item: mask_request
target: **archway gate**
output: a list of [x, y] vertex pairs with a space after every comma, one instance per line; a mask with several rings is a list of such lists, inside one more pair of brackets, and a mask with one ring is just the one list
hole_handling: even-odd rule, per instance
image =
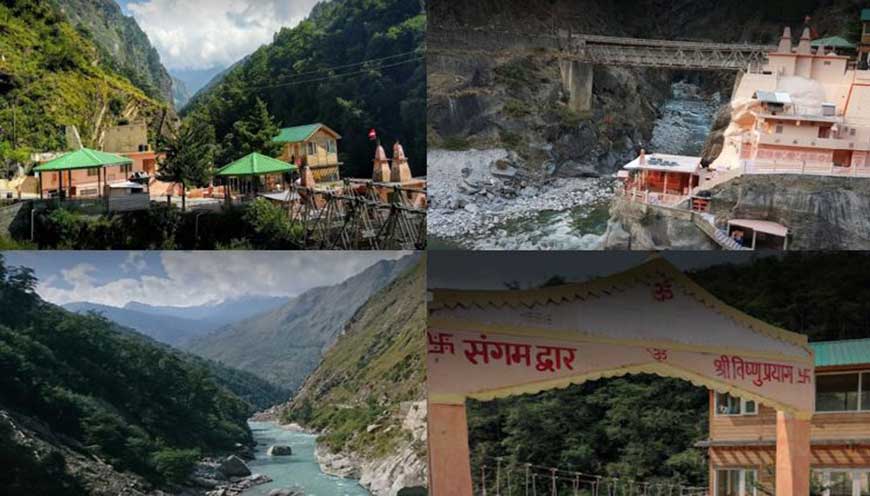
[[530, 290], [502, 291], [462, 291], [432, 290], [428, 328], [429, 450], [431, 488], [433, 496], [471, 496], [472, 486], [465, 404], [466, 399], [486, 400], [553, 389], [601, 378], [641, 373], [680, 378], [715, 391], [763, 403], [777, 410], [776, 496], [805, 496], [809, 494], [810, 421], [815, 401], [813, 356], [806, 337], [772, 326], [724, 304], [662, 258], [654, 258], [631, 270], [585, 283]]

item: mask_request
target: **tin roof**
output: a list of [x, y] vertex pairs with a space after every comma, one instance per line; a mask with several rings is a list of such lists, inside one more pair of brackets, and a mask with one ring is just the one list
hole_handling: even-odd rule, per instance
[[288, 173], [296, 169], [296, 166], [287, 163], [258, 153], [252, 153], [218, 170], [216, 176], [249, 176], [280, 173]]
[[778, 92], [764, 91], [760, 90], [756, 91], [754, 97], [758, 99], [759, 101], [769, 103], [788, 104], [792, 103], [791, 99], [788, 93], [782, 92]]
[[855, 45], [847, 40], [839, 36], [833, 36], [831, 37], [822, 38], [811, 41], [811, 46], [816, 48], [824, 46], [830, 48], [830, 47], [839, 48], [855, 48]]
[[821, 367], [866, 364], [870, 364], [870, 339], [855, 339], [850, 340], [815, 342], [809, 343], [815, 354], [815, 367]]
[[65, 154], [53, 160], [37, 166], [34, 170], [38, 172], [46, 172], [70, 170], [96, 168], [107, 166], [126, 164], [132, 164], [132, 160], [119, 155], [83, 148], [79, 150]]
[[278, 135], [272, 139], [273, 142], [282, 143], [292, 143], [304, 141], [311, 137], [314, 133], [320, 129], [324, 129], [329, 133], [334, 135], [337, 139], [341, 139], [341, 136], [329, 127], [321, 123], [316, 123], [314, 124], [310, 124], [286, 128], [281, 129]]
[[870, 21], [870, 8], [866, 9], [862, 9], [861, 14], [861, 21]]

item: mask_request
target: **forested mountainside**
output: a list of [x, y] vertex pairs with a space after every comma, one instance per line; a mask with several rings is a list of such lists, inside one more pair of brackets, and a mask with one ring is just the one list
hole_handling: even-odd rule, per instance
[[[495, 457], [504, 456], [505, 460], [568, 468], [594, 474], [608, 474], [648, 481], [657, 478], [706, 485], [707, 468], [703, 450], [692, 447], [695, 442], [707, 437], [708, 392], [685, 381], [648, 375], [594, 381], [560, 390], [487, 402], [470, 402], [469, 421], [474, 473], [478, 473], [482, 463], [492, 464]], [[693, 280], [727, 303], [762, 320], [809, 336], [811, 341], [866, 337], [870, 321], [870, 256], [859, 253], [790, 253], [786, 255], [760, 257], [745, 265], [718, 265], [688, 274]]]
[[[456, 50], [447, 43], [429, 41], [427, 49], [428, 80], [428, 132], [432, 146], [454, 149], [505, 147], [520, 154], [533, 177], [556, 173], [563, 176], [588, 174], [590, 166], [607, 175], [636, 156], [641, 147], [649, 148], [653, 127], [663, 103], [670, 95], [670, 83], [682, 79], [697, 83], [709, 93], [718, 91], [728, 104], [735, 74], [721, 71], [676, 71], [652, 68], [594, 66], [591, 111], [577, 112], [567, 107], [558, 62], [554, 57], [521, 52], [496, 58], [486, 53], [468, 53]], [[761, 0], [750, 4], [736, 0], [674, 0], [618, 0], [613, 2], [557, 0], [541, 5], [520, 0], [473, 2], [427, 1], [430, 34], [445, 29], [481, 28], [493, 31], [549, 33], [562, 29], [578, 33], [660, 39], [681, 39], [775, 44], [787, 24], [798, 34], [808, 14], [820, 36], [854, 37], [858, 31], [861, 0]], [[544, 161], [551, 161], [555, 167], [540, 167]], [[433, 38], [451, 40], [450, 36]]]
[[366, 177], [371, 175], [374, 149], [367, 137], [369, 128], [376, 128], [387, 146], [396, 138], [402, 142], [415, 175], [425, 174], [426, 75], [422, 54], [426, 23], [426, 18], [421, 0], [326, 0], [316, 5], [306, 20], [293, 28], [285, 28], [276, 34], [272, 43], [259, 49], [226, 73], [217, 85], [196, 95], [184, 110], [185, 115], [202, 114], [204, 119], [214, 124], [218, 143], [232, 142], [233, 124], [252, 110], [258, 98], [266, 102], [269, 110], [283, 127], [319, 122], [326, 124], [342, 135], [339, 148], [343, 175]]
[[308, 378], [291, 403], [282, 408], [280, 417], [283, 422], [296, 422], [324, 433], [317, 441], [324, 452], [319, 458], [328, 472], [337, 466], [346, 467], [345, 460], [353, 467], [353, 474], [376, 495], [395, 494], [402, 488], [426, 486], [425, 399], [424, 331], [426, 323], [425, 284], [425, 260], [418, 260], [416, 264], [374, 296], [357, 311], [334, 346], [326, 353], [322, 362]]
[[112, 64], [88, 33], [73, 26], [53, 3], [34, 0], [11, 0], [0, 4], [0, 83], [0, 126], [3, 130], [0, 140], [1, 158], [7, 158], [15, 149], [19, 155], [31, 151], [56, 151], [65, 149], [64, 125], [76, 125], [85, 146], [97, 147], [104, 129], [123, 120], [145, 119], [155, 132], [161, 128], [170, 109], [167, 104], [152, 98], [112, 68]]
[[185, 348], [189, 351], [232, 367], [251, 372], [268, 381], [294, 392], [318, 365], [323, 355], [335, 342], [354, 313], [374, 294], [402, 273], [418, 259], [420, 255], [410, 255], [398, 260], [381, 261], [358, 274], [337, 285], [311, 289], [276, 309], [233, 324], [202, 337], [191, 340]]
[[219, 385], [206, 368], [130, 332], [120, 332], [113, 323], [98, 317], [73, 314], [41, 300], [34, 292], [36, 281], [29, 269], [7, 267], [0, 258], [0, 337], [0, 452], [5, 468], [0, 474], [0, 484], [8, 494], [98, 494], [143, 494], [187, 477], [187, 471], [201, 455], [231, 451], [253, 442], [246, 421], [252, 410], [249, 405]]
[[101, 54], [101, 60], [113, 71], [130, 80], [133, 84], [152, 98], [169, 103], [173, 102], [173, 80], [161, 62], [158, 52], [152, 46], [147, 36], [132, 17], [125, 16], [116, 0], [53, 0], [74, 26], [94, 41]]

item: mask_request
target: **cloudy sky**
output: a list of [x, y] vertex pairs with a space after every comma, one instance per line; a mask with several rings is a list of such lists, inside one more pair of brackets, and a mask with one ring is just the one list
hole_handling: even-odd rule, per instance
[[338, 283], [383, 259], [394, 259], [403, 256], [405, 252], [57, 252], [50, 255], [34, 252], [8, 252], [4, 254], [7, 265], [32, 267], [40, 281], [37, 291], [45, 300], [58, 304], [84, 301], [120, 307], [131, 301], [170, 306], [190, 306], [253, 295], [293, 296], [313, 287]]
[[126, 14], [134, 17], [160, 55], [163, 63], [168, 69], [205, 69], [217, 66], [228, 66], [265, 44], [271, 42], [274, 34], [283, 26], [292, 27], [305, 18], [318, 0], [117, 0]]

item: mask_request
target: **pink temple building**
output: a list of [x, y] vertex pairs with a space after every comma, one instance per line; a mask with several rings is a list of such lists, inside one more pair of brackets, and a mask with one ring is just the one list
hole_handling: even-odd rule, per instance
[[733, 98], [736, 119], [742, 130], [731, 143], [737, 150], [738, 164], [724, 164], [730, 167], [742, 166], [746, 173], [791, 173], [870, 176], [870, 71], [858, 69], [851, 57], [838, 54], [833, 48], [821, 46], [812, 49], [809, 28], [804, 29], [798, 44], [793, 47], [790, 30], [786, 28], [776, 51], [769, 54], [769, 63], [759, 72], [744, 75]]

